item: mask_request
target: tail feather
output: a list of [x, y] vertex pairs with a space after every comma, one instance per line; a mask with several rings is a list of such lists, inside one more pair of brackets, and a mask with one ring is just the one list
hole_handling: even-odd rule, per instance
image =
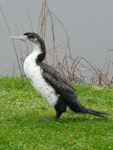
[[100, 111], [87, 108], [86, 109], [86, 113], [98, 116], [103, 117], [110, 115], [109, 114], [105, 112], [102, 112]]

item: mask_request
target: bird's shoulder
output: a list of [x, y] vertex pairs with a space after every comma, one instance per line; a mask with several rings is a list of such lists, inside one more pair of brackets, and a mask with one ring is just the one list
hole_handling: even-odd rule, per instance
[[50, 83], [48, 84], [51, 84], [57, 91], [58, 92], [62, 90], [62, 92], [66, 92], [73, 93], [75, 92], [68, 77], [63, 74], [62, 74], [59, 72], [53, 67], [47, 64], [41, 63], [41, 67], [43, 71], [43, 75], [46, 81]]

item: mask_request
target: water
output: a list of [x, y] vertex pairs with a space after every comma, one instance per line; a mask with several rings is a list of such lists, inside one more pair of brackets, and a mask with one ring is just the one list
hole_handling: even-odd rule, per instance
[[[91, 59], [96, 65], [102, 68], [105, 62], [106, 57], [106, 53], [108, 49], [113, 49], [113, 1], [111, 0], [105, 1], [107, 0], [97, 0], [93, 1], [89, 0], [83, 1], [85, 0], [73, 1], [64, 1], [66, 0], [58, 1], [48, 0], [48, 6], [54, 13], [62, 22], [69, 34], [70, 39], [70, 43], [73, 55], [73, 57], [78, 55], [82, 55], [87, 57]], [[17, 34], [26, 32], [31, 30], [31, 26], [29, 21], [28, 10], [29, 10], [34, 31], [37, 32], [38, 30], [38, 19], [40, 14], [42, 1], [36, 1], [38, 0], [31, 1], [23, 0], [22, 2], [13, 0], [9, 1], [0, 0], [0, 4], [5, 13], [7, 17], [8, 23], [13, 34]], [[0, 46], [0, 53], [1, 51], [0, 60], [0, 75], [13, 75], [11, 74], [20, 75], [17, 66], [17, 61], [15, 55], [13, 46], [5, 23], [2, 14], [0, 14], [0, 41], [1, 39]], [[59, 24], [55, 21], [55, 33], [56, 37], [57, 45], [61, 45], [65, 50], [66, 44], [66, 37], [64, 32]], [[18, 52], [19, 58], [22, 57], [21, 52], [25, 56], [26, 45], [16, 40], [16, 48]], [[47, 39], [46, 43], [48, 48], [52, 48], [51, 40], [49, 32], [51, 31], [51, 27], [48, 23], [47, 30]], [[112, 61], [113, 57], [112, 51], [111, 53], [110, 51], [109, 60]], [[61, 50], [59, 47], [59, 51]]]

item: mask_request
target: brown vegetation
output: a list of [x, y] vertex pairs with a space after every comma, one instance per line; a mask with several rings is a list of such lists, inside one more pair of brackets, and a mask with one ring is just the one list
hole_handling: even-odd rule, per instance
[[[39, 19], [38, 30], [38, 32], [40, 35], [45, 41], [46, 43], [46, 36], [47, 30], [46, 32], [48, 21], [49, 19], [49, 24], [51, 32], [50, 35], [51, 33], [52, 48], [48, 48], [47, 46], [47, 56], [45, 60], [45, 63], [48, 63], [53, 66], [59, 71], [63, 73], [68, 76], [70, 80], [75, 82], [76, 83], [91, 83], [98, 84], [102, 86], [107, 86], [111, 87], [113, 83], [113, 76], [110, 76], [109, 74], [109, 70], [112, 66], [113, 68], [113, 62], [110, 62], [109, 59], [109, 52], [110, 54], [113, 50], [111, 50], [111, 49], [107, 51], [106, 59], [104, 65], [104, 69], [99, 69], [96, 65], [92, 63], [92, 61], [87, 58], [83, 56], [76, 56], [76, 57], [72, 55], [72, 51], [70, 47], [70, 41], [68, 33], [61, 21], [59, 19], [49, 8], [46, 0], [43, 0], [42, 7]], [[64, 34], [66, 38], [66, 44], [65, 49], [62, 48], [62, 44], [60, 47], [57, 43], [55, 33], [55, 25], [58, 24], [63, 28]], [[23, 72], [22, 65], [24, 59], [23, 57], [19, 57], [18, 55], [16, 46], [13, 40], [12, 39], [12, 43], [14, 48], [15, 55], [17, 59], [18, 66], [21, 76], [23, 76]], [[12, 34], [11, 29], [8, 23], [7, 18], [2, 8], [0, 8], [1, 12], [2, 15], [4, 19], [10, 35]], [[29, 21], [31, 26], [31, 31], [33, 31], [33, 25], [31, 19], [31, 17], [29, 11], [28, 12]], [[58, 49], [62, 49], [62, 51], [59, 51], [62, 53], [61, 58], [59, 57], [58, 53]], [[18, 32], [18, 27], [17, 30]]]

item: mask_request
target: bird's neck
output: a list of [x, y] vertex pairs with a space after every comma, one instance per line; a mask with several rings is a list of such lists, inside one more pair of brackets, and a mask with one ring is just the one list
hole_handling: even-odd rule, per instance
[[37, 65], [38, 64], [40, 63], [44, 60], [46, 53], [45, 47], [43, 50], [42, 47], [39, 45], [34, 45], [34, 49], [31, 55], [32, 57], [32, 59], [34, 59]]

